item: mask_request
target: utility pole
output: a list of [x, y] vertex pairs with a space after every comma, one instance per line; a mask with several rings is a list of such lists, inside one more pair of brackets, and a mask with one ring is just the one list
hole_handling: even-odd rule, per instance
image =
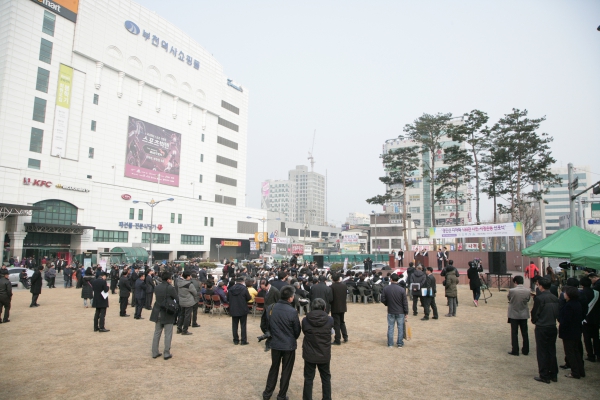
[[573, 164], [569, 162], [568, 167], [568, 184], [569, 196], [570, 218], [570, 225], [572, 226], [576, 225], [576, 218], [574, 198], [574, 188], [575, 190], [573, 179]]

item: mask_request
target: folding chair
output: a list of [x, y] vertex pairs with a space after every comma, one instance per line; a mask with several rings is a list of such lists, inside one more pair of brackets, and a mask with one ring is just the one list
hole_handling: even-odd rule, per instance
[[224, 310], [227, 315], [228, 313], [228, 309], [229, 305], [222, 302], [219, 295], [217, 294], [213, 294], [212, 297], [213, 306], [213, 310], [219, 310], [219, 315], [220, 317], [222, 313]]
[[254, 310], [253, 316], [256, 316], [256, 312], [264, 312], [264, 305], [265, 299], [262, 297], [255, 297], [254, 306]]
[[207, 312], [207, 310], [209, 314], [212, 314], [213, 308], [214, 310], [214, 305], [211, 296], [212, 295], [206, 294], [203, 295], [204, 301], [204, 312]]

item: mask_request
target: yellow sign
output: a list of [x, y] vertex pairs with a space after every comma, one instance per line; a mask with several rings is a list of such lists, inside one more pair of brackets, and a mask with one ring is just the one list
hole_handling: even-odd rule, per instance
[[73, 74], [73, 68], [60, 63], [59, 72], [59, 76], [58, 87], [56, 97], [56, 105], [68, 109], [70, 108], [71, 93]]
[[228, 241], [222, 240], [221, 243], [222, 246], [231, 247], [237, 247], [241, 246], [241, 242], [239, 241]]
[[257, 242], [268, 242], [268, 233], [266, 232], [256, 232], [254, 235], [254, 241]]

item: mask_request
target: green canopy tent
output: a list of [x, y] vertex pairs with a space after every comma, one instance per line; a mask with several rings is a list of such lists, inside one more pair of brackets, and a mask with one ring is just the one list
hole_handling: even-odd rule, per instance
[[600, 243], [592, 246], [575, 253], [570, 257], [571, 263], [595, 269], [600, 269]]
[[600, 236], [596, 235], [576, 226], [573, 226], [568, 229], [563, 231], [559, 231], [547, 238], [523, 250], [522, 253], [524, 256], [535, 257], [570, 258], [573, 254], [595, 245], [600, 244]]

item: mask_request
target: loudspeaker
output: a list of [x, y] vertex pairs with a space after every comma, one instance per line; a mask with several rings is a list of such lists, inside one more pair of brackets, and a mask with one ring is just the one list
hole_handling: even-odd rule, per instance
[[317, 264], [318, 268], [321, 269], [324, 267], [324, 256], [322, 255], [315, 255], [314, 254], [313, 259]]
[[506, 252], [488, 252], [488, 260], [489, 272], [492, 274], [507, 274], [506, 256]]

